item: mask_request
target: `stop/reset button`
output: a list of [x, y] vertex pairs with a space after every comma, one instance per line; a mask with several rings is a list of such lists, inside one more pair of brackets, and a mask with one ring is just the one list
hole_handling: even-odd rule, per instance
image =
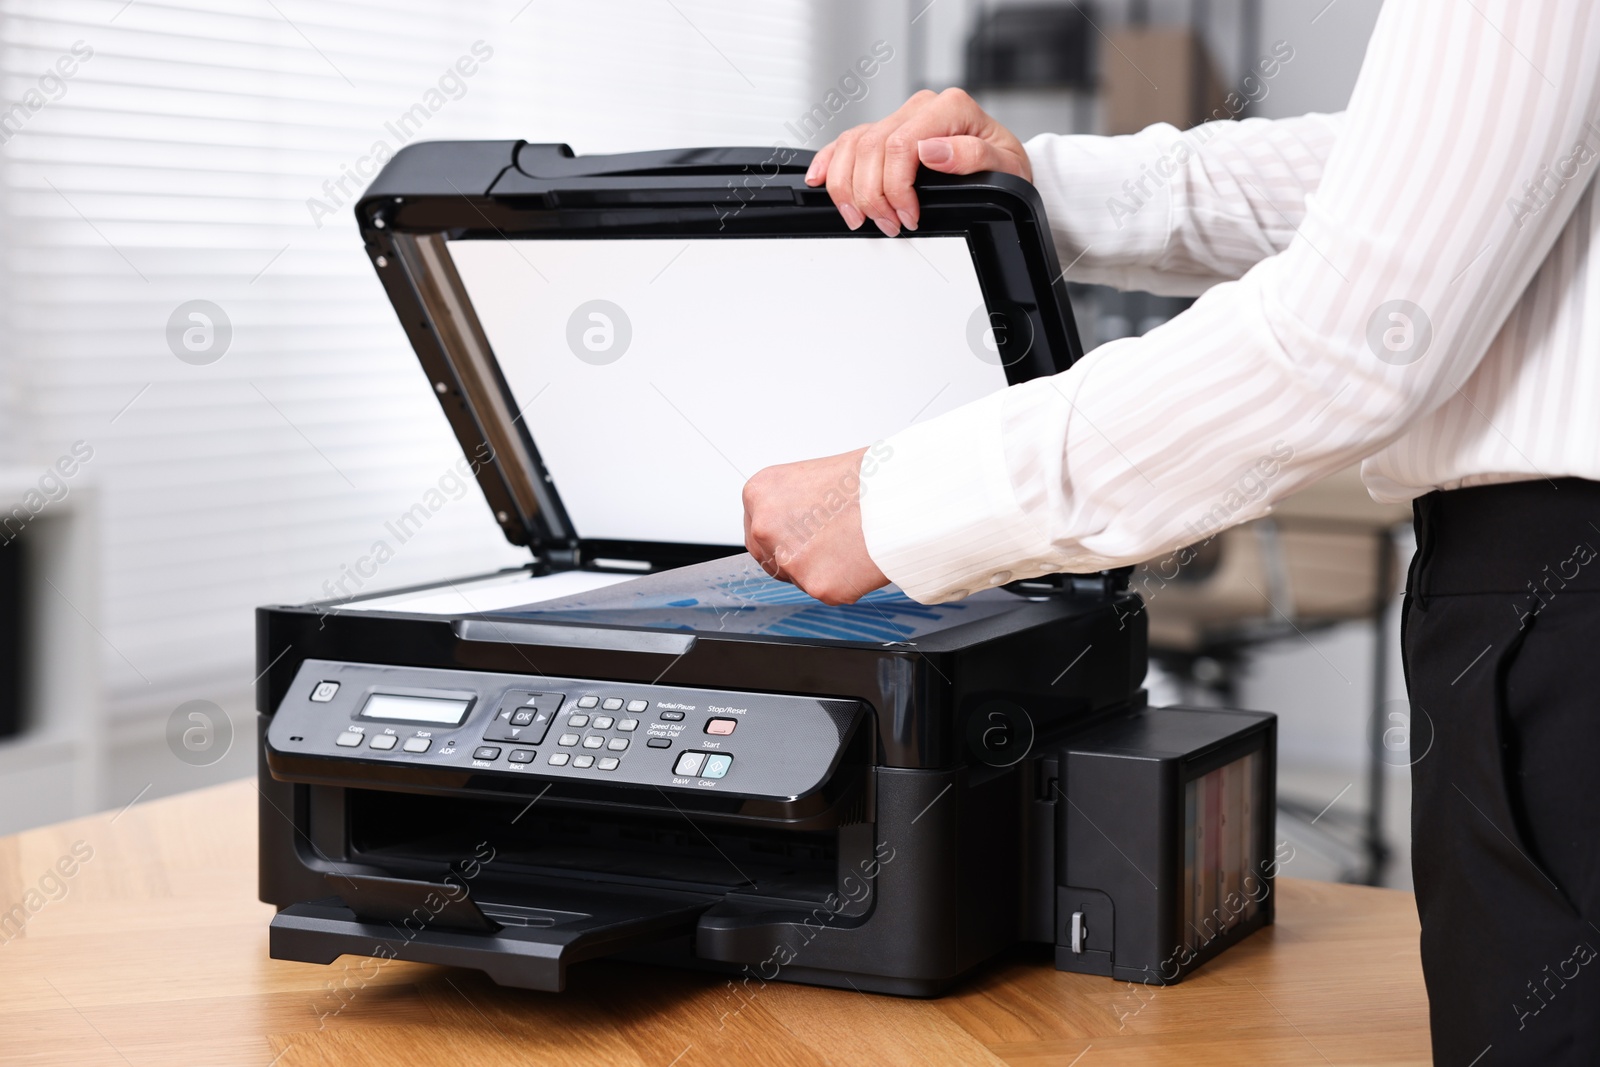
[[737, 725], [737, 720], [726, 718], [712, 718], [707, 721], [705, 728], [705, 733], [713, 735], [725, 736], [733, 733]]

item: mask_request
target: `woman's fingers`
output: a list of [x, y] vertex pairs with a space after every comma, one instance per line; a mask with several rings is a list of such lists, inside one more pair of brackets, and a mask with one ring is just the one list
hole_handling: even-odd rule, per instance
[[804, 180], [807, 185], [814, 186], [822, 184], [828, 172], [829, 164], [833, 156], [836, 140], [823, 147], [815, 156], [807, 171]]
[[848, 227], [853, 230], [857, 229], [864, 223], [864, 216], [855, 205], [853, 182], [854, 160], [859, 129], [853, 129], [840, 136], [834, 143], [832, 159], [826, 176], [826, 185], [828, 192]]
[[946, 173], [961, 174], [993, 169], [1031, 179], [1031, 167], [1019, 140], [985, 113], [968, 94], [957, 88], [937, 94], [925, 90], [913, 96], [893, 114], [879, 122], [853, 128], [822, 149], [814, 159], [805, 179], [809, 185], [824, 183], [850, 229], [857, 229], [869, 218], [889, 237], [904, 229], [915, 230], [920, 223], [920, 204], [913, 186], [919, 165]]

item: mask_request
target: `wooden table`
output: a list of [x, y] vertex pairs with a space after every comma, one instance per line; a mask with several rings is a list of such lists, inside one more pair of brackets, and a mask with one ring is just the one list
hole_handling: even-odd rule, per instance
[[[648, 1067], [767, 1064], [1186, 1064], [1427, 1064], [1428, 1046], [1413, 897], [1401, 892], [1281, 879], [1277, 922], [1177, 986], [1158, 989], [1057, 972], [1042, 954], [995, 963], [940, 1000], [911, 1000], [775, 983], [743, 998], [716, 976], [602, 962], [575, 967], [567, 993], [554, 995], [502, 989], [475, 973], [415, 964], [348, 958], [328, 968], [268, 959], [269, 907], [256, 901], [254, 783], [239, 782], [0, 839], [0, 1063], [8, 1065], [250, 1065], [447, 1063], [462, 1066], [599, 1063]], [[18, 903], [25, 909], [22, 935], [4, 915]]]

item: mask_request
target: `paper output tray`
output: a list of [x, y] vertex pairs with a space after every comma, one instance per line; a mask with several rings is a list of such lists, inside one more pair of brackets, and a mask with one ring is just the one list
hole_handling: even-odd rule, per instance
[[604, 886], [582, 881], [541, 880], [526, 884], [526, 903], [477, 902], [462, 894], [461, 884], [329, 874], [329, 889], [339, 895], [285, 907], [270, 921], [270, 957], [326, 965], [347, 954], [479, 969], [501, 985], [552, 992], [564, 990], [567, 965], [692, 932], [700, 915], [721, 898], [684, 892]]

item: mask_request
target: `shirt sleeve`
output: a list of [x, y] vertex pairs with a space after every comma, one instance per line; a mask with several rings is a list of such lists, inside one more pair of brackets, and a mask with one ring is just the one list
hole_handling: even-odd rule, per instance
[[[888, 577], [918, 601], [939, 602], [1018, 577], [1050, 571], [1086, 572], [1143, 561], [1267, 513], [1274, 501], [1381, 448], [1461, 389], [1561, 231], [1588, 178], [1527, 198], [1551, 166], [1577, 159], [1592, 169], [1600, 133], [1600, 5], [1578, 0], [1533, 4], [1417, 0], [1383, 7], [1339, 137], [1288, 244], [1232, 280], [1215, 284], [1186, 312], [1143, 336], [1103, 345], [1063, 374], [1018, 385], [896, 434], [861, 498], [868, 552]], [[1130, 237], [1121, 262], [1194, 263], [1215, 276], [1241, 261], [1215, 239], [1198, 241], [1199, 252], [1173, 252], [1197, 243], [1168, 224], [1166, 238]]]
[[1025, 145], [1062, 264], [1071, 280], [1171, 295], [1196, 295], [1217, 282], [1236, 279], [1259, 261], [1283, 251], [1304, 219], [1307, 197], [1318, 187], [1329, 155], [1343, 125], [1343, 115], [1311, 114], [1288, 119], [1209, 122], [1182, 132], [1168, 124], [1156, 124], [1136, 134], [1116, 137], [1040, 135]]

